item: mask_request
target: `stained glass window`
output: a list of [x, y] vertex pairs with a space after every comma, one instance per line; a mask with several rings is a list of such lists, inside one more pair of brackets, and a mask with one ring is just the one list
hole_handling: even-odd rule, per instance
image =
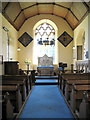
[[47, 39], [48, 39], [50, 43], [52, 41], [50, 40], [55, 40], [55, 31], [53, 27], [49, 24], [48, 23], [44, 23], [40, 25], [36, 28], [35, 33], [35, 38], [34, 43], [35, 53], [34, 57], [35, 55], [34, 60], [34, 64], [38, 64], [38, 57], [41, 57], [45, 55], [45, 54], [49, 57], [53, 57], [53, 64], [55, 64], [55, 47], [56, 41], [54, 44], [50, 45], [42, 45], [38, 44], [39, 39], [40, 40], [44, 40], [43, 41]]

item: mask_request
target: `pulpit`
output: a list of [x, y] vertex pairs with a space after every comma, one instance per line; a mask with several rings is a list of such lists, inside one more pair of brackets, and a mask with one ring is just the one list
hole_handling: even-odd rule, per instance
[[18, 75], [19, 73], [19, 62], [17, 61], [5, 61], [4, 64], [4, 74], [7, 75]]

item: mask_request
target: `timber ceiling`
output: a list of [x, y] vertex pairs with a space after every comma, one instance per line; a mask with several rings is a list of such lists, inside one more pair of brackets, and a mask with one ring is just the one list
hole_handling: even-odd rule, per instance
[[37, 15], [45, 14], [49, 14], [52, 15], [57, 16], [65, 20], [69, 25], [72, 29], [73, 30], [77, 27], [88, 14], [90, 11], [90, 2], [2, 2], [2, 13], [5, 18], [17, 29], [15, 30], [19, 30], [22, 26], [26, 20]]

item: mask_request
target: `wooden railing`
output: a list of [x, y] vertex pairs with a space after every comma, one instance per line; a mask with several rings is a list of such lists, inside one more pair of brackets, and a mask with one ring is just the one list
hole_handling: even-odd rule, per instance
[[76, 61], [76, 71], [78, 72], [82, 72], [87, 73], [89, 70], [89, 64], [88, 60], [82, 60], [80, 61]]

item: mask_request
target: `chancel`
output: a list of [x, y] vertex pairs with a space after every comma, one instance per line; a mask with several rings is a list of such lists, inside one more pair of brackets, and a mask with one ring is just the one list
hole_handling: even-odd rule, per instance
[[0, 105], [2, 106], [0, 114], [0, 119], [10, 120], [25, 119], [35, 119], [39, 118], [46, 119], [90, 119], [90, 46], [90, 33], [89, 35], [90, 27], [90, 4], [89, 0], [80, 0], [76, 1], [68, 0], [66, 1], [60, 0], [57, 2], [54, 0], [48, 0], [48, 2], [41, 0], [24, 2], [23, 0], [17, 1], [9, 0], [3, 0], [1, 3], [0, 16], [0, 75], [1, 82], [0, 83]]

